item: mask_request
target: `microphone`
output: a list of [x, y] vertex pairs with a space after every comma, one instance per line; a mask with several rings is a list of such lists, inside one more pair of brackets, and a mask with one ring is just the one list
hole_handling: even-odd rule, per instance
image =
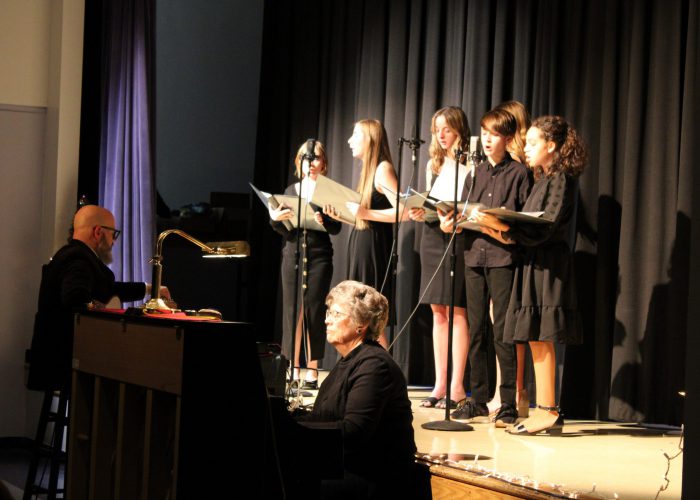
[[305, 176], [309, 175], [310, 169], [310, 163], [316, 159], [315, 148], [316, 139], [310, 137], [306, 142], [304, 153], [302, 154], [301, 161], [302, 159], [301, 168], [302, 174]]
[[412, 151], [412, 161], [416, 162], [416, 153], [417, 149], [419, 149], [421, 144], [426, 143], [417, 136], [417, 131], [415, 123], [412, 129], [412, 135], [411, 139], [406, 139], [402, 137], [399, 140], [400, 145], [407, 144]]
[[471, 152], [469, 160], [471, 161], [472, 165], [472, 170], [480, 163], [484, 161], [486, 158], [484, 154], [481, 142], [480, 137], [474, 135], [471, 139]]
[[305, 152], [303, 156], [306, 159], [310, 162], [316, 159], [317, 157], [315, 153], [315, 147], [316, 139], [312, 138], [311, 138], [306, 141], [306, 148]]

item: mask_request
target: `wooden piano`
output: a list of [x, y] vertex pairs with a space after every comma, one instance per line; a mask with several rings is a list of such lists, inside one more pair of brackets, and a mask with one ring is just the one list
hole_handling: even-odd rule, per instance
[[[252, 490], [257, 498], [282, 498], [290, 487], [283, 479], [293, 476], [294, 465], [288, 453], [280, 452], [275, 442], [294, 442], [297, 424], [272, 412], [261, 370], [251, 324], [222, 321], [192, 321], [185, 318], [167, 319], [95, 311], [78, 314], [75, 319], [67, 478], [67, 499], [171, 499], [233, 498]], [[325, 433], [319, 440], [329, 446], [319, 460], [335, 460], [342, 455], [339, 433]], [[340, 462], [330, 473], [343, 469]]]

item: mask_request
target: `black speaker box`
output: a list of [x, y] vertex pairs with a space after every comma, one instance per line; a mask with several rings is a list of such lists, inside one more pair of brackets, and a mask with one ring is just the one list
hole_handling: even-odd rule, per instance
[[270, 396], [284, 396], [286, 380], [287, 359], [281, 352], [280, 346], [272, 343], [258, 342], [257, 346], [260, 363], [266, 387]]

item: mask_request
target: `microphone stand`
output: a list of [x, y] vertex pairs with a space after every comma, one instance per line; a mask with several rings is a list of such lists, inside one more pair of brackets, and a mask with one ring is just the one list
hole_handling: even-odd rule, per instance
[[[417, 137], [414, 126], [414, 135], [411, 139], [399, 138], [398, 142], [399, 148], [396, 197], [395, 210], [395, 223], [393, 229], [393, 251], [390, 259], [391, 299], [390, 304], [392, 305], [396, 319], [398, 317], [396, 305], [397, 263], [398, 263], [398, 233], [400, 214], [400, 187], [402, 166], [403, 146], [406, 143], [412, 152], [412, 164], [413, 172], [416, 172], [417, 160], [417, 152], [421, 144], [426, 142]], [[389, 338], [393, 341], [395, 325], [396, 321], [392, 321], [390, 327]]]
[[[304, 341], [305, 323], [303, 311], [299, 311], [300, 264], [301, 256], [300, 246], [302, 236], [306, 242], [306, 227], [302, 228], [301, 220], [302, 202], [302, 192], [304, 175], [303, 172], [303, 163], [306, 159], [309, 163], [314, 160], [313, 155], [306, 152], [301, 156], [301, 165], [300, 172], [302, 175], [299, 181], [299, 187], [297, 199], [297, 234], [295, 254], [295, 277], [294, 284], [293, 317], [294, 319], [291, 332], [291, 345], [290, 352], [291, 358], [290, 363], [292, 368], [290, 378], [290, 389], [294, 379], [294, 374], [296, 354], [296, 336], [297, 326], [299, 322], [299, 315], [301, 315], [302, 327], [301, 329], [302, 341]], [[302, 393], [300, 383], [295, 395], [311, 396], [311, 393]], [[299, 365], [299, 371], [301, 375], [301, 369]]]
[[[454, 202], [453, 213], [453, 224], [451, 244], [451, 258], [450, 262], [451, 268], [450, 272], [451, 292], [448, 321], [447, 353], [446, 378], [445, 415], [444, 420], [426, 422], [420, 427], [431, 430], [452, 431], [469, 431], [474, 430], [472, 426], [468, 424], [451, 420], [450, 416], [452, 365], [452, 346], [454, 323], [455, 283], [456, 259], [456, 240], [457, 220], [458, 198], [458, 182], [460, 161], [465, 154], [464, 150], [458, 148], [454, 150], [455, 156]], [[468, 145], [466, 153], [468, 156]]]

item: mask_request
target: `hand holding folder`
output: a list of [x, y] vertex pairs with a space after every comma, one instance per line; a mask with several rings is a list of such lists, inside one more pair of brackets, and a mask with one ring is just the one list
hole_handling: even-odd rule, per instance
[[356, 218], [354, 214], [347, 206], [347, 202], [359, 204], [361, 200], [361, 194], [335, 181], [324, 176], [318, 176], [317, 179], [311, 202], [315, 205], [321, 207], [331, 206], [336, 210], [338, 220], [354, 225]]
[[472, 223], [497, 231], [509, 231], [511, 223], [522, 223], [549, 224], [553, 221], [541, 217], [545, 212], [519, 212], [510, 210], [503, 207], [497, 208], [485, 208], [481, 207], [470, 219]]
[[[284, 219], [279, 221], [290, 231], [297, 227], [298, 221], [297, 211], [298, 207], [298, 197], [293, 195], [272, 194], [258, 190], [252, 183], [248, 183], [256, 194], [269, 211], [275, 210], [281, 207], [289, 209], [292, 213], [292, 217], [288, 219]], [[325, 227], [317, 222], [314, 209], [306, 199], [302, 198], [302, 208], [301, 227], [306, 229], [326, 232]]]

